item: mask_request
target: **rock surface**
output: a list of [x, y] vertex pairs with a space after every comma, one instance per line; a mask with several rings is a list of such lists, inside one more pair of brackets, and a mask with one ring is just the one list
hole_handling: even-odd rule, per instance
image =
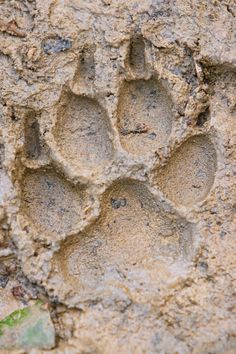
[[[56, 335], [56, 343], [52, 340], [47, 347], [51, 353], [142, 354], [160, 353], [171, 354], [236, 353], [235, 269], [236, 195], [236, 124], [236, 6], [233, 0], [145, 0], [141, 1], [129, 0], [45, 0], [2, 1], [0, 5], [0, 225], [0, 321], [12, 311], [26, 308], [32, 299], [42, 298], [47, 300]], [[42, 353], [46, 340], [41, 327], [38, 341], [32, 353]], [[1, 338], [0, 345], [3, 349], [6, 341]]]

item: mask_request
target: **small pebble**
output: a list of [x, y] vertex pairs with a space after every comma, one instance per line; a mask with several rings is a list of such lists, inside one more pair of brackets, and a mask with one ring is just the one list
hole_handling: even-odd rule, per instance
[[1, 275], [0, 278], [0, 286], [1, 288], [5, 288], [9, 280], [9, 277], [6, 275]]
[[126, 206], [127, 202], [128, 201], [124, 198], [120, 199], [115, 199], [111, 198], [111, 205], [113, 209], [120, 209], [118, 208]]
[[62, 52], [67, 50], [71, 48], [72, 44], [71, 40], [67, 39], [58, 38], [54, 39], [50, 39], [43, 44], [43, 48], [46, 54], [50, 54]]
[[148, 134], [148, 138], [152, 140], [155, 140], [156, 136], [156, 133], [152, 132], [153, 133]]

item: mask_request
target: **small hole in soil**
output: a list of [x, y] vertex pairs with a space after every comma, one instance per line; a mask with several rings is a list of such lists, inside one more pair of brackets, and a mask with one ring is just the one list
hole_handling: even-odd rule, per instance
[[197, 119], [197, 126], [201, 127], [209, 120], [210, 112], [209, 107], [207, 107], [205, 111], [199, 114], [198, 118]]

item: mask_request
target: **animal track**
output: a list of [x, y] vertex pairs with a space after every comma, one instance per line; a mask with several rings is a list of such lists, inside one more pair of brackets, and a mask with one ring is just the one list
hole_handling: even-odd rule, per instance
[[67, 234], [74, 230], [81, 219], [83, 215], [83, 209], [86, 205], [86, 197], [83, 189], [76, 188], [52, 170], [43, 170], [43, 169], [35, 171], [27, 170], [23, 178], [22, 187], [22, 212], [29, 217], [34, 224], [38, 226], [40, 230], [52, 232], [56, 234]]
[[58, 112], [58, 119], [54, 131], [55, 139], [60, 150], [65, 159], [68, 159], [74, 165], [86, 169], [95, 169], [100, 168], [106, 164], [108, 160], [112, 158], [113, 150], [112, 143], [110, 137], [110, 124], [106, 113], [96, 100], [87, 97], [77, 96], [71, 93], [63, 103]]
[[195, 136], [190, 138], [176, 151], [174, 153], [165, 166], [156, 173], [156, 181], [158, 186], [168, 198], [178, 204], [189, 205], [202, 200], [208, 193], [214, 181], [214, 177], [216, 170], [216, 154], [214, 146], [207, 136], [202, 135], [200, 136]]
[[[187, 140], [183, 137], [180, 145], [165, 162], [162, 167], [158, 159], [150, 168], [150, 157], [159, 148], [168, 147], [169, 141], [173, 143], [177, 138], [172, 130], [173, 118], [173, 103], [169, 94], [160, 80], [154, 78], [140, 78], [142, 71], [147, 70], [144, 55], [145, 45], [142, 36], [132, 40], [129, 55], [129, 65], [132, 70], [132, 79], [126, 78], [119, 92], [117, 111], [113, 117], [100, 104], [93, 93], [94, 77], [95, 73], [94, 68], [93, 53], [89, 51], [82, 58], [79, 74], [84, 82], [91, 67], [91, 76], [89, 94], [84, 90], [83, 94], [69, 92], [62, 94], [57, 110], [57, 116], [52, 125], [51, 134], [56, 143], [56, 148], [79, 179], [83, 170], [94, 175], [85, 188], [71, 183], [59, 172], [55, 172], [52, 166], [42, 167], [35, 170], [27, 169], [22, 179], [21, 186], [22, 203], [21, 212], [41, 231], [51, 235], [61, 243], [58, 252], [54, 254], [52, 262], [52, 272], [48, 279], [49, 290], [55, 290], [60, 301], [66, 301], [66, 296], [55, 284], [68, 284], [73, 294], [77, 294], [79, 301], [93, 299], [111, 286], [133, 287], [137, 282], [151, 288], [153, 283], [171, 277], [171, 266], [178, 264], [186, 265], [194, 253], [197, 239], [196, 228], [176, 209], [181, 205], [190, 207], [206, 198], [213, 184], [217, 165], [216, 151], [208, 133], [205, 114], [196, 125], [196, 134]], [[26, 124], [26, 151], [31, 158], [37, 159], [40, 154], [39, 127], [34, 115]], [[88, 196], [93, 193], [93, 218], [88, 220], [86, 213], [88, 205]], [[143, 164], [137, 177], [133, 172], [137, 165], [137, 156], [142, 156]], [[111, 168], [106, 170], [102, 184], [98, 176], [109, 163]], [[119, 151], [118, 138], [124, 150]], [[64, 173], [69, 179], [69, 174], [65, 167]], [[54, 275], [59, 278], [59, 282], [53, 280]], [[162, 192], [171, 202], [164, 199]], [[207, 119], [210, 112], [206, 111]], [[125, 149], [130, 155], [124, 154]]]
[[126, 282], [125, 278], [131, 281], [134, 274], [137, 281], [139, 278], [139, 274], [160, 267], [163, 261], [169, 263], [179, 259], [190, 257], [193, 242], [192, 237], [192, 225], [179, 216], [175, 211], [165, 211], [166, 206], [155, 198], [149, 190], [142, 183], [130, 180], [121, 180], [113, 184], [104, 194], [101, 202], [102, 212], [98, 221], [87, 230], [76, 236], [65, 241], [56, 257], [57, 266], [65, 281], [69, 279], [74, 288], [78, 291], [81, 297], [96, 296], [100, 290], [115, 281]]
[[121, 138], [121, 142], [124, 148], [130, 153], [140, 155], [147, 154], [166, 144], [167, 139], [171, 131], [172, 121], [171, 100], [163, 86], [157, 81], [152, 79], [147, 81], [143, 80], [134, 80], [130, 82], [125, 82], [121, 91], [118, 109], [118, 126]]

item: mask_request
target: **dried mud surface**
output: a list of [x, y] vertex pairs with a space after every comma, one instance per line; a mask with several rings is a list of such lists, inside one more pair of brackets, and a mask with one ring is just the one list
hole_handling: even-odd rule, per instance
[[[0, 319], [38, 298], [47, 303], [56, 332], [56, 345], [49, 350], [33, 349], [26, 352], [39, 353], [137, 354], [146, 353], [185, 354], [236, 353], [235, 267], [236, 197], [235, 179], [236, 175], [236, 6], [234, 1], [201, 0], [146, 0], [142, 1], [84, 0], [0, 0], [0, 229]], [[25, 353], [25, 349], [17, 348], [15, 353]]]

